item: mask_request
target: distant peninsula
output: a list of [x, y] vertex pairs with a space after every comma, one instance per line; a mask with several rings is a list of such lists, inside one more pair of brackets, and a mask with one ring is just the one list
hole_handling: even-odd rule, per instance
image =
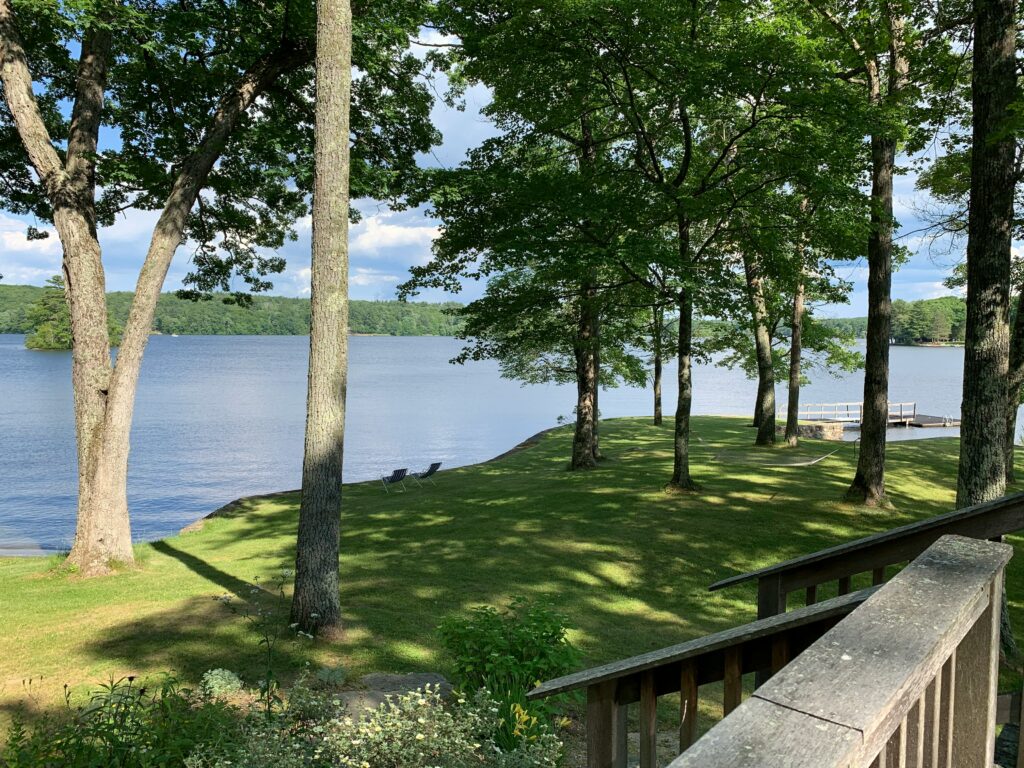
[[[251, 308], [223, 303], [223, 296], [215, 295], [212, 300], [196, 302], [179, 298], [172, 292], [160, 296], [153, 329], [154, 333], [184, 335], [305, 335], [309, 333], [310, 304], [308, 299], [273, 296], [255, 296]], [[350, 329], [353, 334], [402, 336], [455, 336], [462, 327], [462, 320], [449, 312], [461, 306], [456, 303], [443, 303], [353, 300], [350, 304]], [[34, 330], [29, 309], [43, 297], [46, 287], [0, 284], [0, 333], [28, 334]], [[112, 322], [122, 326], [127, 318], [132, 292], [110, 292], [107, 296]]]
[[[898, 300], [892, 301], [892, 342], [897, 345], [916, 346], [963, 345], [966, 322], [966, 302], [956, 295], [938, 298], [910, 301]], [[822, 319], [822, 323], [857, 338], [866, 338], [867, 317]]]

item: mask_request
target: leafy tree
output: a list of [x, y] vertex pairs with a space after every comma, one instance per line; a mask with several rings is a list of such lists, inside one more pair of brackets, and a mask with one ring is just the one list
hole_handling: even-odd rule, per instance
[[[28, 349], [44, 350], [68, 350], [72, 348], [71, 321], [65, 294], [64, 279], [58, 275], [50, 278], [39, 299], [30, 306], [26, 314], [26, 324], [33, 330], [26, 336], [25, 345]], [[109, 334], [111, 346], [117, 346], [120, 342], [121, 328], [112, 317], [109, 321]]]
[[896, 171], [896, 157], [901, 141], [906, 141], [916, 89], [911, 70], [917, 56], [930, 54], [919, 31], [930, 24], [930, 7], [903, 2], [861, 2], [808, 0], [809, 5], [822, 22], [818, 34], [831, 35], [839, 47], [837, 54], [846, 69], [842, 76], [862, 84], [866, 104], [873, 110], [870, 131], [871, 169], [871, 229], [866, 243], [869, 269], [867, 340], [861, 443], [856, 474], [846, 498], [871, 506], [888, 504], [885, 494], [885, 447], [888, 412], [889, 343], [891, 335], [891, 279], [894, 257], [893, 177]]
[[[72, 365], [79, 472], [78, 526], [69, 562], [85, 573], [104, 572], [111, 561], [133, 561], [126, 489], [129, 438], [140, 367], [166, 273], [181, 242], [199, 243], [188, 280], [192, 296], [207, 296], [213, 289], [229, 290], [233, 274], [257, 292], [270, 287], [264, 275], [283, 269], [282, 260], [266, 253], [293, 235], [291, 223], [306, 211], [310, 178], [313, 17], [311, 5], [286, 1], [260, 4], [206, 0], [182, 5], [141, 1], [68, 3], [58, 0], [0, 0], [0, 55], [4, 105], [0, 110], [0, 207], [52, 222], [61, 240], [75, 354]], [[416, 80], [423, 64], [406, 51], [423, 9], [420, 0], [392, 0], [362, 7], [354, 59], [361, 75], [353, 93], [354, 194], [395, 195], [414, 164], [414, 153], [427, 149], [435, 137], [428, 120], [431, 99], [424, 84]], [[160, 210], [139, 277], [115, 366], [110, 354], [103, 263], [97, 230], [123, 210]], [[116, 142], [101, 141], [102, 127], [116, 129]]]
[[[634, 333], [607, 309], [616, 303], [615, 292], [628, 283], [605, 265], [610, 233], [601, 215], [586, 122], [578, 121], [558, 138], [516, 131], [474, 150], [459, 169], [431, 173], [429, 185], [433, 213], [443, 221], [442, 236], [434, 243], [435, 258], [426, 266], [412, 268], [412, 279], [401, 288], [405, 296], [427, 285], [459, 291], [462, 279], [490, 277], [484, 297], [458, 312], [466, 324], [461, 337], [474, 340], [457, 360], [497, 358], [505, 375], [527, 381], [574, 380], [578, 388], [571, 468], [591, 468], [599, 459], [598, 390], [621, 376], [633, 381], [644, 381], [638, 359], [619, 350]], [[501, 115], [507, 125], [527, 129], [516, 114]], [[611, 375], [602, 378], [603, 363]]]

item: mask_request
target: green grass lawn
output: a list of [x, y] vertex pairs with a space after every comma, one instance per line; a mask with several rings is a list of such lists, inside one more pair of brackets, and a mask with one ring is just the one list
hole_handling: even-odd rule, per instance
[[[694, 475], [704, 487], [696, 495], [665, 494], [663, 487], [671, 471], [671, 425], [657, 428], [638, 418], [603, 422], [602, 445], [608, 459], [594, 472], [566, 472], [571, 435], [568, 427], [545, 434], [537, 444], [493, 462], [440, 473], [437, 485], [386, 496], [378, 483], [353, 484], [345, 488], [341, 569], [347, 639], [337, 646], [287, 639], [279, 647], [279, 667], [284, 676], [306, 663], [343, 663], [354, 675], [372, 671], [445, 670], [434, 629], [444, 615], [483, 603], [500, 603], [514, 595], [546, 599], [572, 619], [574, 641], [594, 663], [636, 654], [754, 619], [753, 585], [710, 594], [705, 587], [720, 578], [945, 511], [953, 507], [958, 445], [956, 438], [894, 443], [889, 446], [888, 484], [895, 509], [874, 511], [839, 503], [855, 467], [852, 446], [812, 466], [779, 466], [796, 454], [809, 460], [834, 450], [837, 444], [806, 440], [798, 450], [750, 448], [755, 433], [741, 419], [702, 417], [694, 419]], [[168, 669], [190, 683], [215, 666], [233, 669], [251, 684], [260, 676], [260, 651], [246, 622], [213, 598], [231, 592], [242, 606], [256, 584], [269, 585], [292, 563], [298, 500], [295, 495], [243, 502], [232, 516], [209, 520], [201, 530], [138, 547], [139, 567], [109, 577], [87, 580], [60, 572], [54, 559], [0, 559], [0, 720], [21, 702], [38, 708], [57, 704], [65, 682], [75, 690], [125, 674], [153, 675]], [[1017, 629], [1023, 628], [1024, 557], [1011, 562], [1008, 589]]]

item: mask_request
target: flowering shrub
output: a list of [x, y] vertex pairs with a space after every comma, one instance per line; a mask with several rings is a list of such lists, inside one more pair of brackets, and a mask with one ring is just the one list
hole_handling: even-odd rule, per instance
[[516, 597], [505, 611], [486, 606], [473, 609], [468, 617], [454, 616], [445, 619], [439, 628], [443, 646], [454, 663], [456, 686], [466, 694], [485, 688], [499, 704], [499, 723], [495, 738], [498, 744], [507, 749], [533, 738], [556, 713], [547, 702], [527, 702], [526, 693], [539, 682], [566, 674], [578, 664], [579, 654], [567, 639], [566, 619], [542, 605]]
[[[189, 768], [377, 768], [557, 768], [562, 744], [549, 732], [543, 731], [510, 751], [501, 749], [492, 738], [498, 724], [498, 707], [482, 692], [471, 699], [460, 698], [447, 707], [437, 687], [429, 687], [391, 700], [362, 718], [341, 714], [322, 720], [288, 719], [292, 709], [273, 719], [251, 718], [243, 742], [230, 750], [197, 753], [187, 764]], [[307, 691], [305, 695], [316, 696], [315, 692]]]
[[213, 698], [224, 697], [240, 692], [243, 688], [243, 682], [235, 673], [225, 669], [214, 669], [208, 671], [203, 675], [202, 682], [203, 691]]

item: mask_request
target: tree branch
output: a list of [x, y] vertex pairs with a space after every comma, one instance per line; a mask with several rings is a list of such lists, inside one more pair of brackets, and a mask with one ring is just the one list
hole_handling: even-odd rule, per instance
[[0, 78], [3, 82], [5, 96], [17, 130], [31, 162], [44, 187], [50, 195], [60, 192], [66, 180], [62, 162], [51, 140], [32, 90], [32, 78], [26, 54], [22, 46], [10, 0], [0, 0]]

